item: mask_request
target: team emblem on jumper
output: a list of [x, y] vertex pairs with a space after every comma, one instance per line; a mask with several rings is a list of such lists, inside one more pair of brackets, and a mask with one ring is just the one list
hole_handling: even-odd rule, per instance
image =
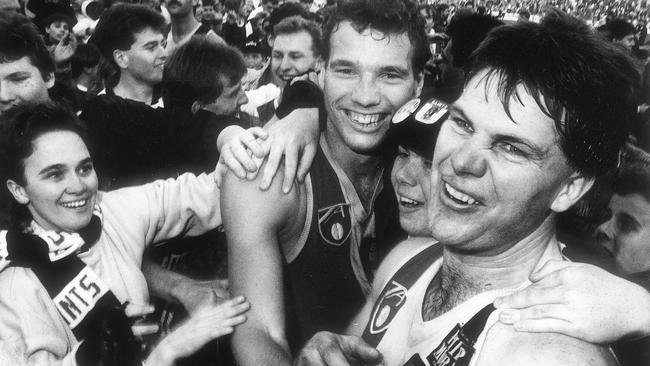
[[377, 334], [385, 331], [391, 322], [407, 299], [407, 289], [393, 280], [383, 292], [373, 311], [370, 321], [370, 334]]
[[467, 366], [474, 352], [473, 344], [464, 334], [460, 324], [457, 324], [436, 349], [434, 349], [432, 353], [427, 356], [427, 361], [433, 366]]
[[416, 110], [420, 104], [420, 98], [415, 98], [405, 103], [402, 107], [401, 106], [393, 116], [392, 122], [396, 124], [401, 122], [405, 120], [408, 116]]
[[319, 231], [322, 238], [328, 243], [332, 245], [339, 246], [345, 242], [351, 233], [351, 224], [350, 205], [346, 203], [341, 203], [324, 208], [319, 209], [318, 213]]
[[441, 121], [448, 111], [448, 108], [446, 104], [442, 102], [435, 99], [431, 99], [425, 103], [415, 115], [415, 119], [420, 122], [427, 124], [433, 124], [439, 121]]

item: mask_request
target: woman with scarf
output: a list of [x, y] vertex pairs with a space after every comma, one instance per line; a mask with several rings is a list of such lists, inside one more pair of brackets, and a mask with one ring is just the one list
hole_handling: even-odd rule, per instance
[[242, 297], [209, 307], [164, 338], [146, 355], [139, 337], [152, 332], [140, 319], [151, 311], [146, 281], [140, 270], [143, 250], [148, 245], [181, 235], [198, 235], [221, 224], [219, 193], [211, 175], [183, 175], [178, 178], [110, 192], [98, 192], [98, 184], [82, 126], [74, 116], [55, 105], [45, 104], [31, 107], [17, 107], [2, 115], [0, 123], [0, 171], [13, 202], [10, 228], [0, 234], [0, 364], [126, 365], [168, 365], [193, 353], [210, 340], [231, 332], [235, 326], [245, 321], [248, 305]]

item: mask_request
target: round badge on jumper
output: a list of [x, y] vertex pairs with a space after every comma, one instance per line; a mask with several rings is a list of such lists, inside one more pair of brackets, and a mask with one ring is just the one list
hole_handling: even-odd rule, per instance
[[415, 119], [420, 122], [427, 124], [433, 124], [441, 120], [447, 114], [448, 110], [447, 105], [440, 101], [435, 99], [431, 99], [419, 110], [415, 116]]
[[403, 121], [416, 110], [420, 104], [420, 98], [415, 98], [405, 103], [402, 107], [400, 107], [394, 115], [392, 121], [394, 123], [399, 123]]

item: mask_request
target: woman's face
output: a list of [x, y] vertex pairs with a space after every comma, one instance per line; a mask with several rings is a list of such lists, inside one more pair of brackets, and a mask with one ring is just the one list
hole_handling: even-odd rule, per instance
[[410, 150], [403, 148], [401, 145], [392, 170], [391, 179], [397, 198], [399, 206], [400, 224], [405, 231], [411, 236], [431, 236], [428, 223], [428, 209], [431, 175], [431, 160], [423, 157]]
[[22, 186], [12, 181], [7, 182], [8, 187], [16, 200], [20, 203], [26, 205], [36, 223], [48, 230], [75, 232], [87, 226], [92, 216], [98, 189], [98, 181], [88, 149], [79, 135], [70, 131], [55, 131], [45, 133], [33, 141], [34, 150], [32, 154], [24, 160], [24, 171], [25, 185]]

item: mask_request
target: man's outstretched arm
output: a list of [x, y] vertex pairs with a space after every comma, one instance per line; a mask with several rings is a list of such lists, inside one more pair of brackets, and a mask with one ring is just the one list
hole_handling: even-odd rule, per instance
[[299, 221], [298, 189], [294, 189], [288, 195], [281, 192], [281, 179], [275, 181], [268, 191], [261, 191], [258, 187], [261, 176], [253, 181], [238, 178], [229, 172], [224, 179], [221, 194], [223, 218], [228, 244], [229, 274], [231, 293], [235, 296], [245, 296], [251, 304], [247, 322], [238, 328], [233, 336], [232, 345], [238, 365], [291, 365], [291, 358], [285, 332], [282, 267], [283, 260], [280, 245], [280, 235], [291, 228], [294, 223]]

